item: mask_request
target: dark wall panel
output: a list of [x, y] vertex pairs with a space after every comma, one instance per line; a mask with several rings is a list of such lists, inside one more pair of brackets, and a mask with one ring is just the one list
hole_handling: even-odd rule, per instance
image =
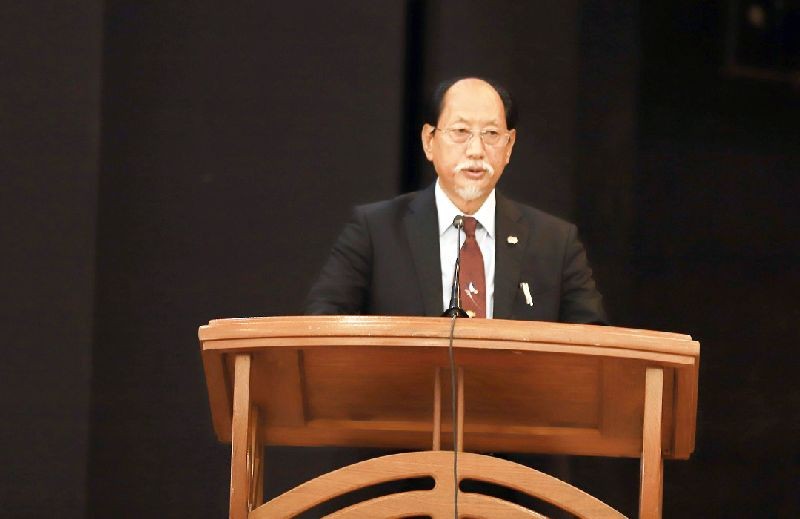
[[90, 360], [92, 328], [97, 180], [101, 38], [101, 4], [94, 1], [34, 1], [30, 2], [4, 2], [0, 10], [0, 238], [2, 254], [0, 273], [0, 327], [3, 331], [3, 361], [0, 367], [0, 409], [3, 417], [0, 429], [0, 499], [5, 517], [82, 517], [86, 508], [85, 487], [88, 445]]
[[636, 137], [640, 66], [640, 14], [637, 2], [596, 0], [584, 0], [580, 14], [580, 64], [574, 157], [576, 168], [574, 181], [575, 215], [588, 249], [610, 318], [616, 324], [637, 326], [630, 319], [633, 303], [630, 298], [631, 282], [630, 248], [633, 224], [633, 188], [637, 164]]
[[517, 139], [511, 161], [499, 186], [516, 199], [569, 218], [573, 218], [573, 187], [577, 81], [579, 62], [579, 3], [575, 1], [559, 2], [526, 2], [504, 1], [496, 2], [440, 0], [429, 5], [426, 29], [426, 91], [431, 91], [438, 81], [454, 76], [475, 75], [493, 78], [508, 86], [516, 98], [520, 111]]
[[[196, 334], [197, 326], [215, 317], [301, 313], [304, 296], [352, 204], [392, 196], [399, 187], [404, 55], [403, 5], [365, 2], [307, 3], [249, 3], [236, 8], [209, 1], [186, 3], [108, 1], [106, 8], [104, 123], [98, 245], [98, 328], [94, 347], [93, 422], [90, 492], [94, 517], [222, 517], [227, 511], [229, 446], [216, 443], [211, 427]], [[296, 464], [313, 463], [301, 455]]]
[[[624, 325], [689, 332], [703, 343], [697, 449], [691, 460], [666, 466], [665, 517], [797, 517], [798, 442], [796, 356], [800, 249], [796, 243], [799, 97], [789, 86], [720, 76], [724, 11], [714, 3], [670, 2], [367, 1], [218, 4], [214, 2], [42, 1], [5, 3], [0, 10], [0, 239], [2, 243], [2, 329], [7, 332], [3, 366], [0, 501], [7, 516], [112, 517], [222, 517], [227, 511], [229, 446], [217, 443], [212, 431], [196, 338], [196, 326], [214, 317], [295, 313], [352, 204], [391, 196], [399, 189], [424, 185], [434, 177], [416, 144], [420, 94], [442, 78], [465, 74], [490, 75], [509, 85], [521, 104], [520, 138], [502, 187], [516, 198], [578, 221], [616, 321]], [[561, 467], [569, 479], [628, 514], [636, 515], [638, 461], [581, 458]], [[269, 496], [326, 470], [376, 453], [371, 451], [275, 448], [268, 451]]]
[[796, 379], [800, 313], [798, 304], [800, 248], [797, 238], [800, 155], [800, 95], [788, 84], [728, 78], [721, 73], [723, 30], [726, 11], [711, 3], [643, 4], [643, 66], [639, 147], [640, 172], [636, 180], [634, 254], [636, 318], [643, 326], [691, 333], [702, 343], [697, 448], [691, 461], [666, 465], [665, 516], [766, 517], [797, 517], [800, 513], [796, 484], [800, 477], [800, 388]]

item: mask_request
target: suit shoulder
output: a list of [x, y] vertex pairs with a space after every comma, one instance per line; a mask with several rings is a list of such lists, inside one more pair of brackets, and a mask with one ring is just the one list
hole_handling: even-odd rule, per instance
[[[428, 205], [422, 201], [428, 197], [426, 191], [419, 191], [399, 195], [391, 199], [359, 205], [354, 208], [354, 212], [357, 217], [378, 224], [385, 224], [389, 222], [400, 222], [407, 213]], [[430, 206], [435, 208], [431, 195]]]
[[372, 215], [399, 210], [404, 210], [419, 193], [417, 192], [412, 192], [408, 193], [402, 194], [393, 198], [364, 204], [360, 204], [355, 207], [355, 210], [360, 213], [368, 215]]

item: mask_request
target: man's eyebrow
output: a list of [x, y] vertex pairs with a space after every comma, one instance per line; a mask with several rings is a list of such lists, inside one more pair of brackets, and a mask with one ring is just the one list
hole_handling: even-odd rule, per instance
[[[478, 121], [483, 124], [488, 125], [498, 125], [500, 124], [498, 120], [499, 119], [493, 118], [491, 119], [486, 120], [482, 121]], [[453, 122], [452, 124], [459, 123], [465, 123], [469, 124], [470, 121], [469, 121], [462, 116], [458, 116]]]

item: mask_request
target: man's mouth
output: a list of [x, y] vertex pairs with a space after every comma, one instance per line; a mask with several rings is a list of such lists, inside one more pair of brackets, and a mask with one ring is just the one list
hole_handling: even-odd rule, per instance
[[461, 170], [462, 174], [469, 179], [476, 180], [482, 178], [485, 174], [485, 170], [477, 168], [470, 168]]

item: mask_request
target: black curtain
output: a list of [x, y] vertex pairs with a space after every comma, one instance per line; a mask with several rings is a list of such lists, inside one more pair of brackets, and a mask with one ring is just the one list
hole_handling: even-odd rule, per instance
[[[721, 72], [726, 12], [716, 3], [434, 0], [261, 3], [87, 1], [41, 1], [3, 6], [0, 148], [3, 263], [3, 329], [9, 331], [2, 373], [4, 467], [0, 498], [11, 517], [36, 517], [56, 510], [63, 517], [220, 517], [227, 513], [229, 446], [216, 443], [211, 426], [195, 330], [211, 318], [300, 313], [306, 292], [352, 205], [423, 187], [435, 177], [418, 147], [424, 97], [440, 79], [465, 74], [493, 77], [510, 87], [522, 112], [514, 156], [500, 187], [515, 198], [578, 222], [615, 324], [690, 333], [702, 343], [698, 445], [692, 460], [666, 464], [665, 517], [799, 515], [792, 485], [798, 479], [799, 391], [792, 380], [798, 317], [797, 229], [798, 95], [789, 85], [726, 77]], [[632, 517], [637, 513], [638, 460], [575, 458], [569, 468], [572, 481]], [[268, 496], [374, 451], [272, 448], [267, 452]]]

